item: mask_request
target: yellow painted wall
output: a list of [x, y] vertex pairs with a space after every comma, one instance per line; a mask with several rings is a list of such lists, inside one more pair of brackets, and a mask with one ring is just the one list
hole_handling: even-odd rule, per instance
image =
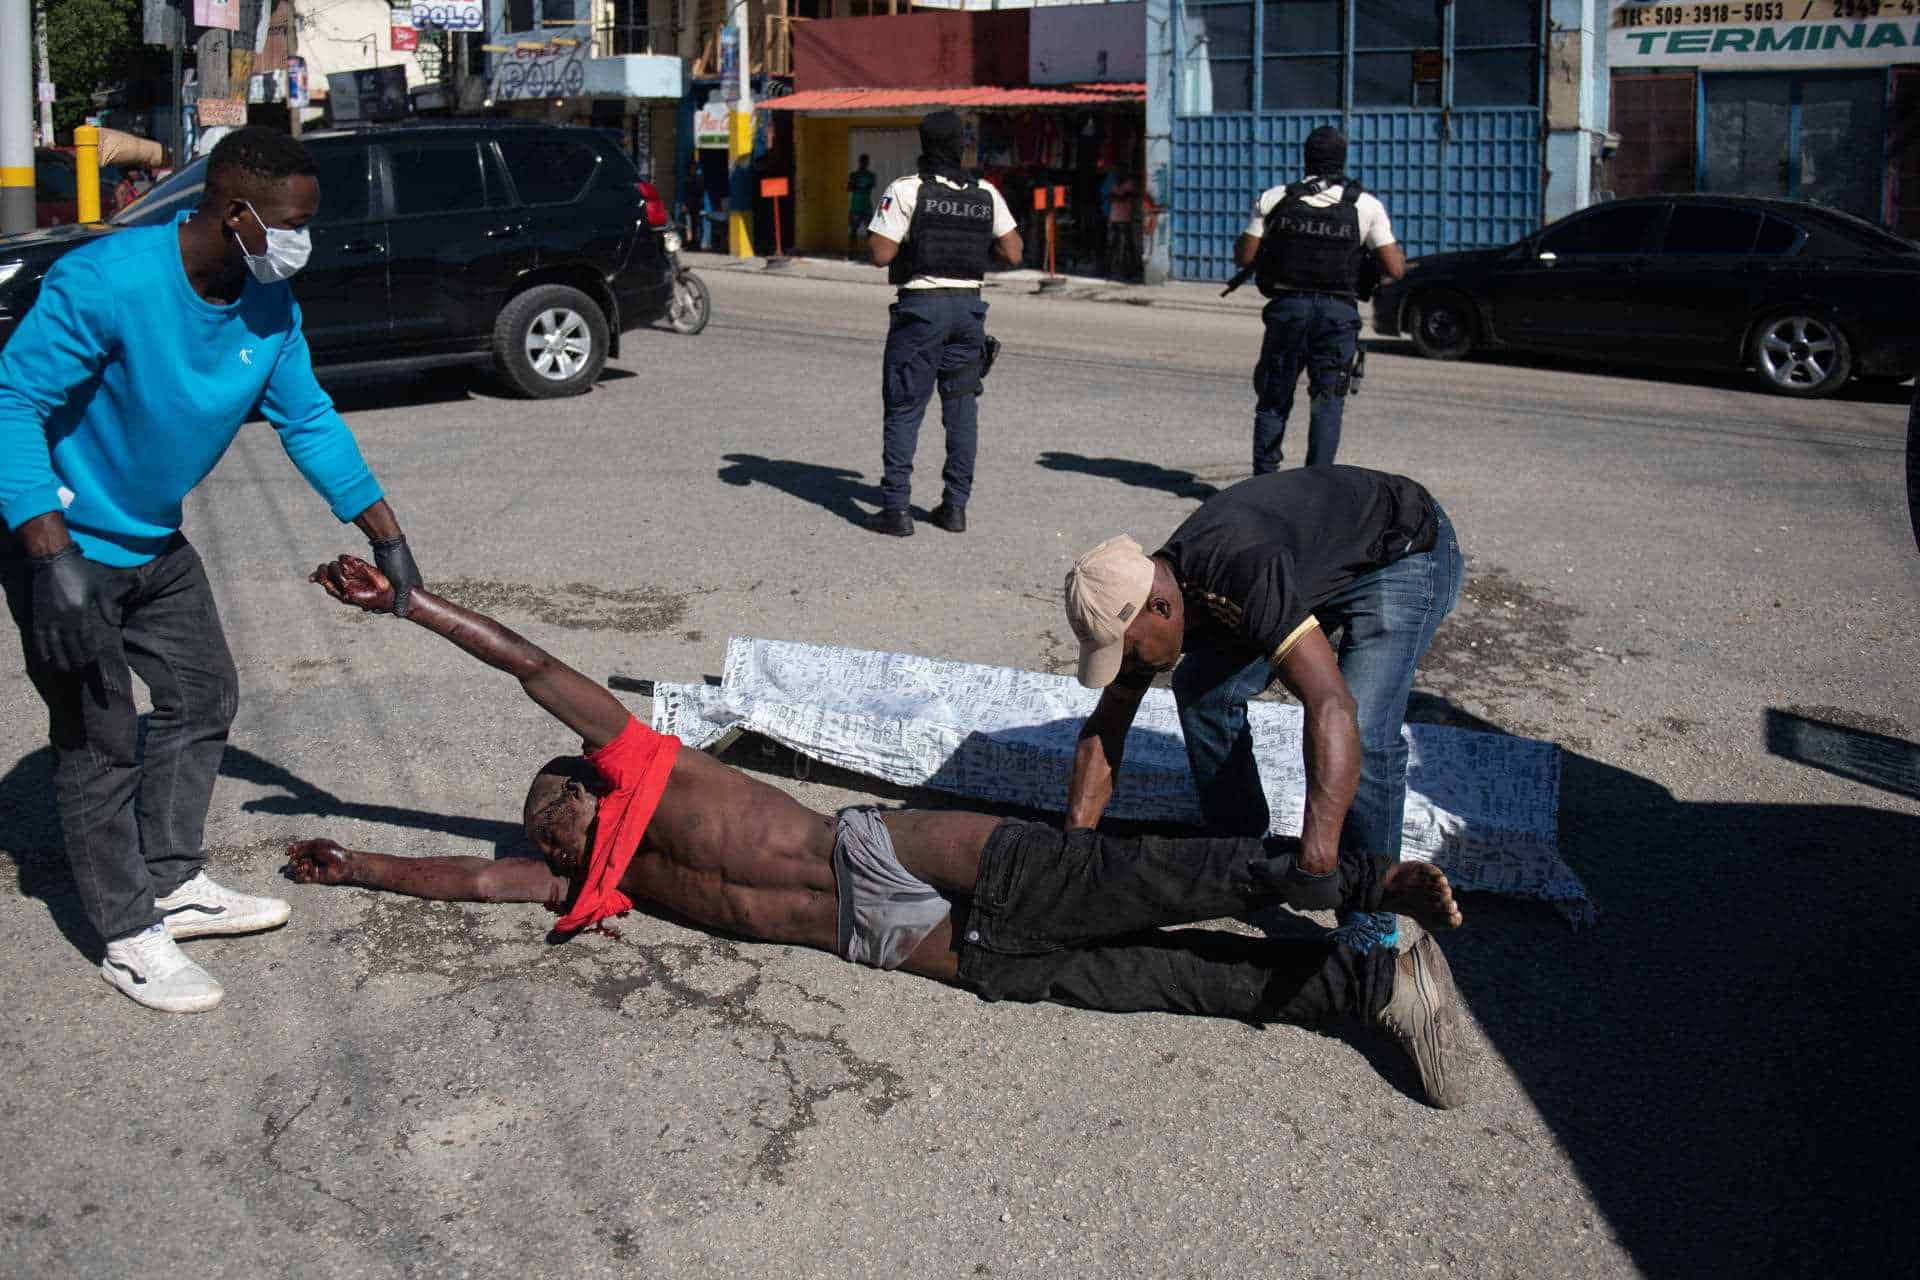
[[[846, 250], [846, 177], [853, 167], [849, 152], [849, 134], [853, 128], [917, 128], [921, 115], [886, 117], [811, 116], [803, 114], [795, 124], [795, 251], [843, 255]], [[881, 185], [891, 178], [881, 175]]]

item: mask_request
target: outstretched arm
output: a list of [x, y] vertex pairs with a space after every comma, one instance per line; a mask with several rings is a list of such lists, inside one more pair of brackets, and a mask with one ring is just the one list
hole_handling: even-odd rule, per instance
[[542, 861], [518, 857], [495, 860], [472, 857], [405, 858], [347, 849], [330, 840], [316, 839], [289, 844], [287, 874], [298, 883], [328, 885], [350, 884], [433, 900], [488, 902], [538, 902], [557, 908], [564, 904], [569, 882], [553, 874]]
[[[529, 696], [580, 736], [591, 751], [607, 744], [624, 729], [632, 715], [609, 691], [488, 616], [469, 610], [420, 587], [412, 591], [406, 620], [442, 636], [472, 656], [517, 678]], [[319, 566], [310, 577], [336, 599], [372, 613], [392, 610], [393, 588], [381, 571], [354, 556], [341, 556], [330, 564]]]

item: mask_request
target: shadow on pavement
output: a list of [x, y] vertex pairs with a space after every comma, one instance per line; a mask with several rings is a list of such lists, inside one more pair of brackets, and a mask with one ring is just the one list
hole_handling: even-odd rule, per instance
[[[862, 472], [849, 468], [770, 458], [755, 454], [733, 453], [723, 456], [728, 465], [716, 472], [719, 481], [742, 488], [760, 483], [817, 506], [853, 524], [860, 524], [870, 512], [858, 504], [877, 510], [882, 503], [879, 486], [862, 481]], [[909, 510], [916, 520], [924, 520], [929, 513], [916, 505]]]
[[[437, 405], [471, 400], [504, 398], [486, 365], [471, 365], [405, 372], [395, 372], [321, 368], [315, 371], [317, 379], [342, 413]], [[606, 366], [595, 386], [631, 379], [638, 376], [630, 370]]]
[[[0, 832], [0, 856], [12, 860], [20, 895], [43, 902], [57, 928], [73, 947], [94, 963], [103, 956], [102, 942], [85, 916], [61, 842], [53, 786], [52, 749], [43, 747], [20, 758], [0, 779], [0, 813], [5, 817]], [[285, 794], [245, 802], [244, 811], [281, 815], [310, 815], [325, 819], [352, 819], [493, 842], [495, 857], [526, 855], [532, 850], [519, 824], [346, 800], [310, 784], [279, 765], [243, 749], [229, 746], [222, 760], [221, 776], [281, 789]]]
[[[1920, 890], [1920, 819], [1864, 806], [1689, 803], [1629, 771], [1568, 751], [1563, 754], [1560, 847], [1601, 911], [1597, 926], [1573, 934], [1545, 907], [1486, 895], [1466, 896], [1467, 927], [1448, 939], [1447, 951], [1468, 1004], [1641, 1269], [1652, 1276], [1911, 1274], [1920, 1258], [1920, 1115], [1913, 1088], [1912, 947], [1902, 909]], [[1408, 718], [1498, 732], [1499, 728], [1423, 694]]]
[[1138, 460], [1112, 457], [1091, 457], [1060, 451], [1045, 451], [1036, 460], [1040, 467], [1059, 472], [1068, 472], [1115, 480], [1129, 485], [1162, 491], [1176, 496], [1204, 500], [1218, 493], [1220, 488], [1189, 471], [1173, 469]]
[[[1752, 374], [1731, 370], [1672, 368], [1510, 349], [1481, 350], [1468, 357], [1469, 362], [1511, 367], [1600, 374], [1646, 381], [1747, 392], [1760, 397], [1777, 398], [1758, 384]], [[1912, 387], [1884, 379], [1855, 379], [1830, 399], [1835, 402], [1907, 405], [1915, 392]], [[1423, 359], [1410, 340], [1362, 335], [1369, 355]]]

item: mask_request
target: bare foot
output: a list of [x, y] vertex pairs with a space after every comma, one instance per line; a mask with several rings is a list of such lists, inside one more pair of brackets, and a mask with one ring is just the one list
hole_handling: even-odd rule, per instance
[[1380, 910], [1410, 917], [1429, 931], [1442, 931], [1460, 927], [1463, 918], [1453, 899], [1450, 885], [1444, 873], [1432, 864], [1416, 861], [1403, 861], [1396, 864], [1386, 875]]

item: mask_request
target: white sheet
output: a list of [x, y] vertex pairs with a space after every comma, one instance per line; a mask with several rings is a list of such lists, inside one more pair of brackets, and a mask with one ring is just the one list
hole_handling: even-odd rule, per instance
[[[1068, 677], [890, 653], [735, 637], [729, 641], [722, 685], [656, 684], [653, 726], [704, 749], [735, 727], [756, 732], [819, 761], [903, 785], [928, 786], [970, 797], [1062, 812], [1078, 728], [1098, 697]], [[1538, 740], [1438, 726], [1404, 726], [1411, 752], [1402, 855], [1439, 863], [1458, 887], [1544, 900], [1574, 924], [1592, 923], [1595, 908], [1556, 847], [1560, 749]], [[1117, 818], [1199, 823], [1199, 815], [1171, 691], [1155, 688], [1143, 700], [1108, 814]], [[1276, 832], [1298, 834], [1305, 806], [1299, 706], [1258, 700], [1248, 707], [1257, 757]]]

